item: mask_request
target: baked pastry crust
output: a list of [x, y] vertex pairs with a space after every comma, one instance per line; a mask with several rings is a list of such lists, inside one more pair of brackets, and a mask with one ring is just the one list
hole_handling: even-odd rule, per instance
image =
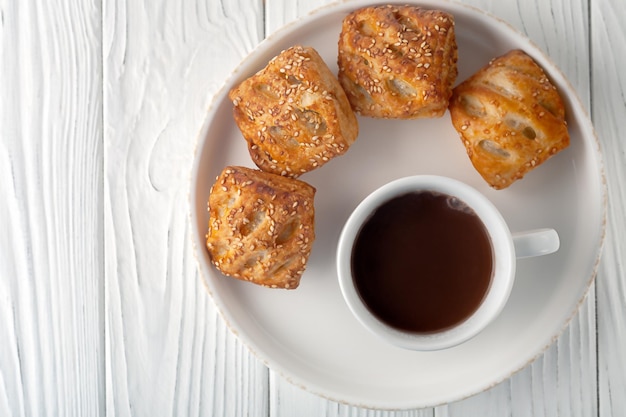
[[361, 115], [380, 118], [407, 119], [442, 116], [446, 111], [457, 74], [457, 49], [453, 16], [442, 11], [425, 9], [414, 6], [385, 5], [364, 8], [351, 13], [344, 19], [338, 45], [338, 77], [354, 110]]
[[314, 226], [314, 187], [302, 181], [244, 167], [228, 166], [221, 173], [212, 187], [208, 204], [210, 220], [206, 243], [212, 262], [223, 274], [267, 287], [291, 289], [297, 288], [307, 263], [315, 237]]
[[472, 164], [484, 179], [495, 189], [506, 188], [552, 156], [568, 146], [570, 140], [565, 119], [565, 109], [561, 98], [555, 86], [551, 83], [542, 69], [531, 57], [521, 50], [514, 50], [493, 60], [486, 66], [455, 88], [450, 104], [450, 112], [453, 125], [460, 135]]
[[234, 105], [234, 118], [247, 142], [250, 154], [255, 164], [262, 170], [290, 177], [296, 177], [323, 165], [331, 159], [346, 152], [358, 135], [358, 125], [356, 117], [337, 79], [319, 55], [313, 48], [296, 45], [282, 52], [270, 61], [266, 67], [231, 90], [229, 96]]

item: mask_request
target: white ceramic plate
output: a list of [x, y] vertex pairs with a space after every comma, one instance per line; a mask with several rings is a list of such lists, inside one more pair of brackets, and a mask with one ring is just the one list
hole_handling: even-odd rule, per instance
[[[210, 188], [217, 174], [228, 164], [253, 166], [244, 140], [234, 122], [227, 91], [258, 70], [282, 50], [297, 43], [315, 47], [334, 72], [341, 21], [349, 11], [367, 4], [366, 0], [339, 4], [321, 9], [272, 35], [244, 60], [216, 96], [200, 135], [192, 175], [190, 199], [194, 243], [203, 280], [229, 327], [260, 360], [294, 384], [329, 399], [369, 408], [400, 409], [433, 406], [470, 396], [501, 382], [539, 356], [559, 335], [580, 306], [595, 275], [604, 236], [606, 197], [601, 154], [591, 123], [567, 80], [529, 40], [504, 23], [475, 9], [449, 2], [426, 0], [419, 5], [447, 10], [455, 16], [459, 57], [459, 82], [494, 58], [516, 47], [525, 50], [545, 69], [565, 99], [572, 145], [507, 189], [499, 191], [490, 189], [473, 169], [447, 114], [440, 119], [401, 121], [359, 118], [360, 136], [348, 152], [300, 178], [318, 188], [315, 201], [317, 238], [299, 289], [292, 291], [267, 289], [220, 275], [211, 267], [204, 245], [208, 221], [206, 208]], [[342, 299], [335, 271], [335, 252], [338, 235], [349, 214], [367, 194], [390, 180], [413, 174], [437, 174], [459, 179], [484, 192], [502, 212], [513, 231], [552, 226], [559, 232], [562, 244], [558, 254], [518, 261], [517, 279], [509, 302], [500, 317], [479, 336], [455, 348], [436, 352], [413, 352], [394, 347], [374, 337], [356, 321]]]

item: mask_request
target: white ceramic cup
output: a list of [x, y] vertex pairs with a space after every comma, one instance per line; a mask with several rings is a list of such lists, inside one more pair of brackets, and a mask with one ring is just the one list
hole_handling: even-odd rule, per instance
[[[514, 282], [517, 258], [545, 255], [557, 251], [559, 247], [559, 237], [554, 229], [539, 229], [526, 232], [512, 234], [503, 217], [497, 209], [484, 195], [465, 183], [446, 177], [430, 175], [419, 175], [395, 180], [374, 191], [359, 204], [348, 219], [340, 235], [337, 251], [337, 270], [340, 287], [346, 303], [359, 322], [371, 332], [394, 345], [413, 350], [437, 350], [452, 347], [464, 342], [475, 336], [497, 317], [506, 304]], [[472, 208], [484, 225], [491, 242], [493, 258], [491, 283], [482, 302], [475, 312], [459, 324], [445, 330], [432, 333], [416, 333], [397, 329], [381, 321], [364, 303], [354, 283], [351, 264], [353, 246], [361, 228], [378, 207], [395, 197], [414, 192], [427, 192], [427, 191], [445, 194], [456, 197]]]

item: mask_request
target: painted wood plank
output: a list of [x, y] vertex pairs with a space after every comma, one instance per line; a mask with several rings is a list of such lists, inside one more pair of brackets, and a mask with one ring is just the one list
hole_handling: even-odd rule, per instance
[[330, 0], [266, 0], [265, 5], [265, 34], [266, 36], [274, 32], [286, 24], [294, 21], [299, 18], [304, 16], [309, 13], [313, 12], [317, 9], [333, 3], [336, 1]]
[[262, 37], [261, 1], [168, 2], [168, 1], [140, 2], [104, 1], [103, 13], [104, 97], [105, 314], [106, 376], [106, 411], [111, 416], [149, 415], [154, 416], [187, 415], [267, 415], [267, 369], [251, 356], [224, 325], [198, 276], [190, 242], [187, 202], [188, 178], [196, 139], [210, 100], [228, 74]]
[[100, 6], [98, 1], [56, 1], [42, 2], [1, 2], [0, 7], [0, 82], [3, 91], [0, 99], [0, 416], [98, 416], [104, 414], [104, 393], [101, 282], [103, 267], [103, 246], [97, 237], [102, 235], [102, 93], [101, 77]]
[[625, 218], [626, 198], [624, 194], [626, 175], [626, 146], [623, 139], [624, 121], [626, 117], [626, 76], [623, 69], [626, 64], [625, 44], [626, 34], [623, 23], [626, 18], [626, 11], [621, 1], [591, 0], [592, 53], [593, 99], [592, 115], [598, 136], [603, 146], [609, 194], [608, 225], [605, 248], [597, 280], [598, 336], [599, 416], [620, 416], [626, 414], [626, 271], [624, 265], [626, 258], [626, 222]]

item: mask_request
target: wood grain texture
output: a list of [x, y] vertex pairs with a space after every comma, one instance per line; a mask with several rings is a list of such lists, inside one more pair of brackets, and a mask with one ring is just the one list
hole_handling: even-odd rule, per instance
[[196, 139], [211, 98], [227, 75], [261, 38], [262, 28], [260, 1], [184, 2], [157, 1], [145, 2], [105, 1], [103, 10], [104, 78], [104, 162], [105, 279], [106, 411], [111, 416], [225, 415], [267, 415], [267, 370], [239, 344], [220, 319], [199, 278], [190, 244], [187, 201], [189, 171]]
[[350, 416], [354, 417], [481, 416], [623, 416], [626, 412], [626, 274], [625, 270], [626, 150], [621, 129], [626, 116], [626, 76], [623, 72], [626, 12], [621, 0], [462, 0], [488, 11], [522, 31], [561, 68], [591, 114], [604, 151], [609, 197], [607, 240], [596, 284], [570, 325], [546, 352], [510, 379], [475, 397], [441, 407], [397, 412], [368, 410], [328, 401], [296, 387], [266, 367], [243, 346], [225, 325], [197, 274], [187, 216], [187, 184], [195, 140], [211, 100], [229, 73], [262, 39], [286, 23], [332, 1], [328, 0], [185, 0], [181, 1], [73, 0], [28, 1], [0, 0], [0, 229], [0, 416]]
[[317, 9], [336, 2], [335, 0], [294, 0], [290, 1], [286, 0], [265, 0], [265, 36], [269, 35], [288, 23], [292, 22], [309, 13], [313, 12]]
[[97, 416], [103, 414], [104, 387], [103, 382], [102, 292], [103, 260], [102, 247], [97, 238], [102, 235], [102, 131], [100, 6], [96, 1], [51, 1], [37, 4], [30, 2], [0, 2], [0, 83], [3, 89], [0, 103], [0, 416]]
[[593, 95], [592, 115], [598, 135], [603, 145], [609, 192], [608, 227], [604, 253], [597, 280], [598, 330], [599, 416], [622, 416], [626, 411], [626, 272], [624, 264], [626, 257], [626, 220], [624, 215], [626, 207], [626, 197], [624, 193], [626, 177], [626, 145], [623, 140], [624, 122], [626, 118], [626, 75], [623, 70], [626, 60], [624, 52], [626, 41], [626, 31], [624, 27], [626, 11], [621, 3], [603, 0], [593, 0], [591, 10], [592, 41], [591, 46], [592, 55]]

